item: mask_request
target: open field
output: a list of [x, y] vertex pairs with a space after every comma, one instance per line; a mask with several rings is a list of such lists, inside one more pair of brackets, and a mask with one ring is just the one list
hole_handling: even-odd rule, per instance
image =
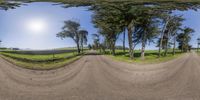
[[65, 58], [69, 58], [77, 55], [78, 54], [73, 52], [71, 53], [72, 52], [68, 53], [54, 54], [40, 55], [25, 54], [8, 53], [1, 53], [2, 55], [16, 59], [23, 61], [31, 62], [35, 63], [33, 62], [44, 62], [51, 61], [60, 60]]
[[26, 68], [38, 70], [45, 70], [58, 68], [63, 66], [80, 58], [82, 56], [80, 55], [79, 55], [75, 52], [62, 53], [54, 54], [44, 54], [40, 55], [36, 54], [27, 54], [27, 51], [25, 54], [19, 53], [17, 53], [14, 51], [9, 52], [11, 51], [7, 52], [1, 52], [2, 57], [12, 63], [18, 65], [16, 66], [20, 66]]

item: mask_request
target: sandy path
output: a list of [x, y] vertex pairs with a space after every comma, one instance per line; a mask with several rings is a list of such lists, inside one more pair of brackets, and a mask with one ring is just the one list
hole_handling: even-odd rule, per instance
[[200, 58], [194, 53], [190, 53], [180, 58], [164, 63], [159, 64], [143, 65], [129, 64], [121, 62], [114, 61], [109, 58], [103, 56], [95, 55], [89, 55], [84, 57], [72, 64], [60, 69], [48, 71], [35, 71], [21, 68], [13, 65], [7, 62], [0, 58], [0, 100], [200, 100]]

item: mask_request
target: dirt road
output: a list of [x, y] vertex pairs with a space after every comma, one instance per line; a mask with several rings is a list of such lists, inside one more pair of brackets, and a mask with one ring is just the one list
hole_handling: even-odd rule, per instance
[[164, 63], [159, 64], [143, 65], [130, 64], [114, 61], [109, 58], [103, 56], [95, 55], [89, 55], [84, 57], [72, 64], [60, 69], [48, 71], [35, 71], [21, 68], [13, 65], [1, 59], [0, 60], [0, 100], [200, 100], [200, 58], [194, 53], [190, 53], [180, 58]]

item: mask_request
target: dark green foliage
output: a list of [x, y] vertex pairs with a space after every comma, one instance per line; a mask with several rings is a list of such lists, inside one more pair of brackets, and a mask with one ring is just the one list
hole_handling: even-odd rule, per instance
[[13, 2], [0, 1], [0, 10], [4, 10], [15, 9], [17, 7], [21, 7], [19, 6], [23, 3]]
[[177, 41], [179, 44], [179, 48], [182, 52], [186, 52], [191, 49], [191, 45], [190, 47], [189, 43], [191, 39], [191, 33], [195, 32], [194, 31], [193, 29], [186, 27], [182, 30], [184, 31], [177, 36]]
[[134, 35], [133, 36], [135, 45], [136, 44], [140, 43], [142, 44], [141, 47], [142, 47], [141, 50], [141, 55], [142, 59], [144, 59], [145, 51], [146, 44], [149, 43], [154, 42], [154, 39], [158, 36], [159, 32], [159, 22], [160, 22], [157, 17], [158, 16], [153, 14], [155, 13], [149, 13], [152, 12], [146, 9], [142, 9], [144, 10], [140, 10], [140, 15], [137, 15], [142, 17], [139, 17], [136, 24], [135, 25]]
[[[103, 41], [107, 41], [109, 45], [109, 47], [112, 51], [112, 54], [115, 55], [115, 43], [119, 35], [122, 31], [122, 26], [120, 21], [121, 21], [119, 16], [120, 16], [118, 11], [113, 8], [106, 5], [105, 5], [98, 6], [98, 9], [93, 9], [94, 11], [93, 19], [92, 19], [93, 21], [92, 22], [94, 23], [95, 27], [99, 29], [99, 34], [101, 34], [104, 38], [105, 40]], [[100, 9], [102, 10], [97, 10]]]
[[92, 48], [91, 44], [89, 44], [88, 47], [89, 50], [93, 49]]

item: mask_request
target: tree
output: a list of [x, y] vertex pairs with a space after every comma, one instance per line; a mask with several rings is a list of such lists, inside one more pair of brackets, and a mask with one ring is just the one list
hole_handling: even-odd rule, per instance
[[89, 44], [88, 47], [89, 50], [93, 49], [92, 48], [91, 44]]
[[126, 39], [126, 28], [124, 26], [124, 29], [123, 32], [124, 30], [123, 35], [123, 51], [125, 55], [126, 49], [126, 41], [125, 43]]
[[[62, 32], [58, 33], [57, 36], [58, 37], [62, 38], [60, 39], [67, 38], [68, 37], [73, 39], [77, 46], [77, 52], [80, 53], [80, 42], [81, 38], [80, 35], [81, 37], [80, 33], [84, 33], [85, 35], [86, 31], [84, 30], [85, 31], [81, 30], [80, 29], [80, 24], [78, 22], [69, 20], [64, 22], [64, 26], [62, 28]], [[85, 39], [83, 38], [82, 38], [83, 40]]]
[[19, 6], [23, 3], [17, 2], [10, 2], [6, 0], [3, 2], [1, 2], [1, 0], [0, 1], [0, 10], [4, 10], [15, 9], [17, 7], [21, 7]]
[[[129, 25], [129, 38], [128, 38], [131, 42], [129, 46], [132, 46], [132, 35], [132, 31], [130, 31], [130, 29], [132, 30], [131, 24], [130, 26], [129, 23], [131, 18], [131, 20], [133, 19], [128, 16], [129, 11], [132, 7], [131, 5], [127, 6], [124, 6], [124, 4], [117, 4], [117, 5], [114, 3], [102, 2], [102, 3], [92, 6], [92, 10], [95, 11], [95, 16], [93, 18], [96, 20], [92, 21], [96, 24], [98, 24], [96, 26], [101, 29], [101, 35], [103, 32], [103, 36], [108, 40], [105, 41], [109, 41], [109, 48], [113, 50], [111, 50], [114, 56], [115, 52], [115, 48], [114, 48], [116, 40], [117, 40], [118, 35], [124, 31], [123, 45], [125, 51], [125, 30], [126, 30], [128, 25]], [[133, 51], [129, 54], [133, 55]], [[132, 47], [128, 50], [131, 51], [132, 49]], [[132, 58], [133, 58], [133, 56], [129, 56]]]
[[[164, 36], [162, 40], [162, 45], [161, 49], [166, 49], [166, 45], [168, 44], [167, 41], [167, 40]], [[159, 47], [161, 42], [161, 38], [159, 38], [157, 42], [157, 47]], [[168, 45], [168, 47], [169, 49], [170, 45]]]
[[172, 19], [172, 24], [170, 24], [171, 26], [171, 33], [170, 34], [173, 38], [173, 55], [175, 55], [176, 42], [177, 36], [178, 33], [176, 32], [183, 30], [181, 29], [182, 23], [185, 19], [181, 17], [183, 16], [174, 16], [173, 21]]
[[177, 41], [179, 44], [179, 50], [180, 48], [182, 52], [187, 52], [190, 48], [190, 47], [189, 43], [191, 39], [191, 33], [196, 32], [194, 30], [188, 27], [186, 27], [182, 30], [184, 31], [177, 36]]
[[[151, 41], [152, 43], [152, 39], [158, 34], [158, 26], [157, 26], [159, 21], [156, 19], [159, 17], [163, 14], [162, 9], [161, 11], [157, 10], [154, 10], [153, 7], [146, 6], [142, 5], [144, 6], [139, 5], [141, 6], [132, 6], [130, 10], [127, 12], [130, 12], [126, 15], [125, 20], [127, 27], [128, 32], [129, 48], [129, 54], [131, 59], [133, 59], [134, 55], [134, 52], [133, 52], [136, 45], [140, 42], [142, 43], [142, 50], [141, 55], [143, 60], [144, 58], [145, 51], [144, 53], [146, 43]], [[133, 41], [134, 37], [136, 39]], [[136, 35], [134, 34], [137, 33]], [[139, 28], [138, 26], [139, 24]]]
[[119, 35], [122, 31], [122, 29], [119, 17], [117, 17], [119, 12], [117, 11], [113, 8], [106, 5], [102, 5], [98, 7], [102, 9], [101, 10], [95, 9], [95, 12], [94, 13], [92, 22], [94, 23], [95, 27], [99, 29], [99, 34], [100, 34], [105, 38], [103, 39], [109, 43], [109, 47], [111, 50], [112, 51], [112, 55], [115, 55], [115, 46], [116, 40], [117, 40]]
[[138, 25], [137, 23], [135, 27], [134, 39], [134, 43], [141, 43], [141, 57], [144, 61], [145, 57], [145, 48], [147, 43], [150, 42], [148, 43], [154, 42], [154, 40], [157, 36], [159, 33], [158, 24], [159, 26], [159, 20], [152, 15], [144, 12], [143, 11], [144, 17], [143, 17], [138, 21]]
[[79, 30], [79, 34], [80, 38], [81, 50], [83, 54], [83, 44], [87, 45], [85, 44], [87, 44], [87, 39], [88, 31], [84, 30]]
[[[169, 12], [167, 12], [167, 13], [162, 16], [161, 16], [163, 20], [163, 27], [161, 33], [161, 35], [159, 41], [159, 50], [158, 57], [162, 56], [161, 55], [161, 51], [163, 46], [163, 41], [165, 37], [164, 38], [166, 31], [167, 27], [170, 20]], [[167, 46], [167, 42], [165, 40], [165, 42]]]
[[94, 41], [93, 46], [94, 44], [93, 49], [95, 50], [99, 49], [100, 40], [100, 36], [97, 34], [92, 34], [93, 38], [93, 43]]
[[163, 37], [163, 42], [161, 43], [166, 43], [161, 45], [164, 45], [165, 53], [164, 51], [164, 56], [166, 56], [168, 52], [168, 49], [172, 43], [170, 43], [170, 39], [173, 37], [174, 38], [173, 43], [173, 55], [175, 55], [175, 48], [177, 32], [181, 30], [182, 22], [183, 20], [184, 22], [184, 18], [181, 17], [183, 16], [174, 15], [170, 16], [169, 17], [168, 24], [166, 25], [166, 29], [165, 29]]
[[[123, 48], [125, 52], [125, 32], [127, 29], [128, 35], [129, 53], [130, 58], [133, 59], [134, 57], [134, 46], [133, 35], [135, 28], [135, 26], [138, 22], [137, 23], [138, 19], [139, 19], [144, 16], [141, 12], [148, 10], [148, 9], [152, 11], [149, 13], [154, 13], [151, 9], [151, 7], [146, 6], [142, 5], [138, 6], [129, 4], [130, 3], [124, 2], [125, 3], [116, 4], [118, 5], [114, 4], [103, 3], [93, 7], [93, 11], [94, 9], [99, 17], [94, 17], [102, 20], [99, 20], [99, 24], [100, 22], [103, 27], [104, 25], [104, 32], [107, 27], [106, 34], [117, 34], [115, 35], [111, 35], [109, 36], [113, 36], [112, 39], [114, 39], [115, 42], [117, 40], [113, 38], [113, 37], [117, 37], [120, 31], [120, 34], [123, 30]], [[114, 30], [117, 32], [112, 32]], [[107, 39], [111, 40], [110, 38]], [[101, 13], [104, 12], [106, 13]], [[115, 27], [110, 27], [113, 26]], [[116, 31], [117, 30], [119, 31]], [[111, 32], [108, 32], [109, 31]]]

